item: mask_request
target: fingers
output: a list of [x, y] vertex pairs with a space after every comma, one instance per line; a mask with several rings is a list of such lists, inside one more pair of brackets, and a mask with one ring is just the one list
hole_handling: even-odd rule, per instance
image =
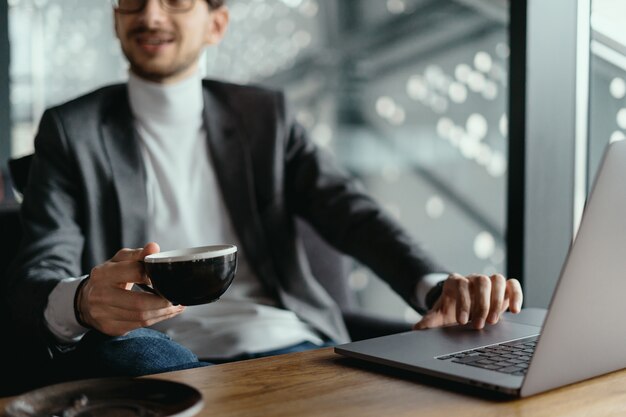
[[[81, 291], [80, 304], [81, 314], [85, 322], [103, 333], [110, 335], [118, 335], [137, 328], [150, 325], [184, 311], [182, 306], [174, 306], [167, 300], [157, 295], [126, 290], [122, 288], [100, 285], [93, 285], [90, 278]], [[120, 326], [119, 322], [126, 322], [125, 326]]]
[[125, 248], [118, 251], [110, 260], [112, 262], [129, 262], [133, 261], [135, 262], [143, 260], [144, 256], [143, 257], [144, 248], [132, 249]]
[[466, 277], [458, 274], [451, 274], [444, 283], [442, 295], [436, 306], [414, 327], [418, 329], [434, 327], [453, 323], [466, 324], [471, 321], [472, 325], [475, 329], [481, 329], [487, 324], [495, 324], [499, 321], [501, 314], [509, 308], [514, 313], [520, 312], [523, 299], [521, 286], [518, 280], [514, 279], [507, 280], [502, 274], [495, 274], [489, 277], [481, 274], [472, 274]]
[[114, 289], [100, 288], [99, 291], [90, 291], [88, 301], [93, 305], [109, 306], [122, 309], [129, 311], [145, 311], [156, 310], [173, 306], [167, 299], [154, 294], [137, 291], [130, 291], [123, 289]]
[[444, 325], [441, 314], [426, 314], [420, 321], [413, 326], [413, 330], [422, 330], [426, 329], [439, 327]]
[[93, 319], [97, 326], [96, 328], [102, 333], [113, 336], [120, 336], [138, 328], [147, 327], [151, 326], [157, 323], [174, 317], [183, 312], [185, 308], [181, 306], [171, 306], [166, 308], [152, 311], [134, 312], [126, 310], [113, 308], [106, 311], [98, 312]]
[[455, 297], [457, 302], [456, 309], [456, 319], [458, 323], [465, 324], [470, 320], [471, 298], [468, 279], [458, 274], [452, 274], [448, 279], [444, 285], [444, 292], [447, 285], [453, 287], [454, 299]]
[[78, 303], [81, 315], [87, 324], [108, 335], [122, 335], [130, 331], [141, 327], [145, 327], [174, 316], [181, 313], [184, 308], [179, 306], [174, 307], [169, 301], [157, 295], [133, 291], [129, 291], [135, 283], [151, 283], [145, 273], [144, 265], [141, 261], [147, 256], [160, 251], [158, 243], [150, 242], [144, 248], [134, 249], [123, 249], [117, 252], [111, 260], [92, 269], [88, 280], [83, 287], [79, 295]]
[[472, 296], [472, 324], [475, 329], [480, 329], [484, 327], [489, 310], [491, 297], [491, 280], [485, 275], [473, 275], [469, 277], [470, 285], [469, 285]]
[[154, 242], [150, 242], [143, 248], [131, 249], [125, 248], [120, 250], [111, 258], [111, 262], [117, 262], [130, 261], [134, 262], [141, 261], [147, 256], [154, 253], [157, 253], [161, 250], [158, 244]]
[[509, 308], [512, 313], [520, 313], [523, 301], [523, 294], [522, 290], [521, 285], [517, 279], [510, 279], [506, 281], [505, 298], [509, 303]]
[[141, 261], [147, 256], [160, 251], [159, 245], [153, 242], [149, 242], [144, 248], [134, 249], [122, 249], [116, 253], [110, 261], [96, 267], [91, 271], [91, 279], [95, 282], [102, 280], [106, 281], [111, 285], [116, 285], [121, 287], [130, 288], [129, 283], [144, 283], [149, 284], [150, 282], [146, 275]]
[[421, 330], [438, 327], [445, 325], [445, 316], [440, 313], [441, 306], [443, 297], [441, 297], [435, 304], [430, 312], [424, 315], [420, 321], [416, 323], [413, 327], [414, 330]]
[[505, 292], [507, 284], [505, 278], [500, 274], [495, 274], [490, 277], [491, 283], [491, 292], [489, 313], [486, 321], [490, 324], [495, 324], [499, 321], [500, 313], [504, 310], [503, 306], [505, 305], [504, 301], [505, 297]]
[[149, 242], [143, 249], [142, 256], [141, 260], [147, 256], [155, 253], [159, 253], [160, 249], [159, 245], [155, 242]]
[[128, 283], [148, 283], [143, 264], [138, 262], [126, 261], [121, 261], [119, 262], [108, 262], [102, 265], [97, 266], [92, 269], [90, 276], [92, 282], [105, 284], [111, 286], [124, 287]]

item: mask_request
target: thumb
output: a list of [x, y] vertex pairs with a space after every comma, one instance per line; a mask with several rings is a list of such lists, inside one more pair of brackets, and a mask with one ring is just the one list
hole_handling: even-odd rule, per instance
[[432, 311], [423, 316], [423, 317], [420, 321], [413, 326], [413, 330], [422, 330], [442, 326], [443, 324], [443, 316], [440, 312], [436, 311]]
[[160, 246], [152, 241], [144, 246], [144, 248], [132, 249], [125, 248], [118, 251], [111, 260], [113, 262], [126, 262], [130, 261], [132, 262], [143, 261], [145, 257], [151, 254], [160, 252]]
[[160, 252], [160, 246], [155, 242], [148, 242], [144, 247], [142, 251], [140, 252], [138, 260], [143, 260], [146, 256]]

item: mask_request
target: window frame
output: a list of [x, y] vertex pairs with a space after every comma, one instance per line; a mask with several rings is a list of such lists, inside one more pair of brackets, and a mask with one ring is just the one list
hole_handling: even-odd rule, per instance
[[9, 34], [8, 21], [8, 2], [4, 1], [0, 1], [0, 157], [0, 169], [4, 170], [11, 155], [11, 122], [9, 82], [10, 56]]
[[524, 284], [526, 307], [548, 307], [564, 261], [578, 226], [586, 198], [588, 145], [590, 64], [590, 0], [528, 0], [521, 2], [513, 0], [511, 10], [511, 31], [522, 29], [523, 36], [512, 32], [512, 61], [510, 103], [510, 161], [509, 216], [508, 243], [509, 274], [521, 277]]

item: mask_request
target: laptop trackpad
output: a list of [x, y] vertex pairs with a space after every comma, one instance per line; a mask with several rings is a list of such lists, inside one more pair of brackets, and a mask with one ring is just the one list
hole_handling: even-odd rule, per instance
[[487, 325], [483, 330], [474, 330], [471, 325], [440, 328], [418, 331], [412, 331], [341, 345], [336, 348], [337, 352], [351, 356], [364, 357], [375, 357], [391, 361], [415, 364], [434, 357], [469, 349], [508, 341], [538, 334], [540, 327], [503, 320], [496, 325]]
[[537, 326], [542, 327], [544, 321], [547, 314], [547, 309], [541, 308], [524, 308], [521, 312], [517, 314], [513, 314], [509, 312], [505, 312], [502, 316], [502, 319], [508, 321], [525, 324]]
[[[504, 320], [495, 325], [487, 325], [484, 329], [478, 330], [474, 329], [471, 325], [447, 327], [428, 331], [434, 333], [423, 339], [432, 339], [432, 342], [417, 343], [422, 346], [424, 353], [428, 352], [434, 356], [455, 352], [462, 350], [473, 349], [483, 346], [501, 343], [538, 334], [541, 330], [540, 327], [534, 326]], [[415, 335], [417, 339], [420, 335]], [[450, 352], [443, 352], [445, 350]]]

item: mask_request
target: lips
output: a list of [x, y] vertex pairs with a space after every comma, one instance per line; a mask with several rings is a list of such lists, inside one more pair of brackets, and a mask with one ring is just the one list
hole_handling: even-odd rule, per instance
[[173, 37], [148, 36], [137, 36], [137, 41], [142, 44], [155, 45], [160, 45], [173, 42]]
[[160, 32], [159, 33], [149, 32], [143, 32], [135, 35], [134, 38], [135, 42], [138, 44], [140, 48], [147, 52], [152, 54], [157, 53], [161, 51], [166, 47], [174, 43], [175, 38], [172, 34]]

